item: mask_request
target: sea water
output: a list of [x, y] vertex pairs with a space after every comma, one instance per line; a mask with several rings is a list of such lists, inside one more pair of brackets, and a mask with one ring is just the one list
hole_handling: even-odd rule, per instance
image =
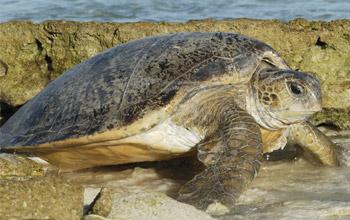
[[337, 19], [350, 18], [350, 1], [346, 0], [243, 0], [148, 0], [58, 0], [54, 1], [42, 0], [0, 0], [0, 22], [12, 20], [31, 20], [37, 22], [50, 19], [59, 19], [85, 21], [103, 21], [124, 22], [147, 21], [186, 21], [192, 19], [201, 19], [208, 18], [221, 19], [244, 18], [275, 19], [286, 21], [299, 17], [314, 20], [332, 20]]

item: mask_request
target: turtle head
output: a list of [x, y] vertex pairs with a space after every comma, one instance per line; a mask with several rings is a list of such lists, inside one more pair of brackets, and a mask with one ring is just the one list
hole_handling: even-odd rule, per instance
[[260, 124], [265, 127], [274, 129], [288, 126], [288, 125], [304, 121], [314, 113], [321, 110], [321, 93], [319, 81], [314, 77], [305, 73], [300, 72], [287, 69], [267, 68], [258, 72], [255, 79], [253, 90], [256, 106], [257, 115], [259, 118]]

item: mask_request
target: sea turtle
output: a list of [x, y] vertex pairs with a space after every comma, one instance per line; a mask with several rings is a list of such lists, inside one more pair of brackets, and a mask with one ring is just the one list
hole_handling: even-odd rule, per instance
[[0, 129], [0, 149], [7, 152], [28, 153], [39, 156], [62, 169], [80, 169], [94, 166], [163, 160], [186, 155], [197, 151], [198, 159], [207, 167], [179, 190], [179, 200], [192, 204], [199, 208], [204, 209], [213, 204], [220, 204], [229, 208], [233, 206], [235, 200], [246, 186], [253, 180], [259, 169], [263, 153], [282, 148], [287, 142], [287, 134], [305, 149], [311, 152], [324, 164], [336, 165], [337, 161], [333, 144], [319, 131], [306, 121], [309, 116], [321, 109], [321, 94], [319, 81], [313, 76], [300, 72], [291, 70], [274, 49], [264, 43], [236, 33], [218, 33], [179, 33], [162, 36], [150, 37], [120, 45], [96, 56], [76, 66], [52, 82], [41, 92], [17, 111]]

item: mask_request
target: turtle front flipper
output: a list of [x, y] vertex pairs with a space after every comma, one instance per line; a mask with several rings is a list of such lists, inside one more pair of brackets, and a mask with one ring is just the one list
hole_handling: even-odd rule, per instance
[[198, 144], [198, 158], [207, 168], [197, 175], [180, 189], [179, 196], [179, 200], [193, 205], [201, 209], [207, 209], [208, 213], [215, 214], [210, 209], [218, 205], [229, 211], [233, 206], [236, 200], [240, 194], [255, 177], [259, 169], [262, 157], [262, 144], [260, 131], [258, 126], [252, 117], [234, 104], [230, 105], [226, 104], [223, 108], [219, 110], [220, 114], [218, 127], [213, 133]]
[[339, 164], [336, 154], [336, 145], [325, 135], [310, 123], [305, 121], [304, 123], [300, 123], [291, 125], [289, 133], [289, 141], [298, 145], [304, 150], [310, 153], [323, 164], [333, 166], [338, 166]]

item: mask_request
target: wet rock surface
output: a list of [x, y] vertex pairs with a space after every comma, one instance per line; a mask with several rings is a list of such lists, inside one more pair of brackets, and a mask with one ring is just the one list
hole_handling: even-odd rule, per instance
[[[350, 176], [348, 168], [336, 168], [318, 167], [311, 165], [305, 161], [301, 160], [294, 163], [278, 163], [265, 165], [260, 172], [258, 177], [243, 195], [239, 198], [234, 215], [235, 219], [312, 219], [316, 216], [320, 219], [346, 219], [350, 218], [350, 191], [348, 186], [350, 182]], [[221, 218], [227, 220], [232, 219], [232, 215]]]
[[155, 23], [149, 22], [127, 23], [108, 23], [57, 21], [49, 21], [38, 24], [27, 22], [9, 22], [0, 24], [0, 60], [6, 64], [6, 75], [0, 77], [0, 102], [4, 102], [12, 106], [17, 106], [24, 103], [43, 89], [46, 85], [72, 66], [110, 47], [148, 36], [190, 31], [214, 31], [237, 32], [259, 39], [267, 43], [277, 50], [292, 68], [314, 74], [320, 79], [324, 98], [324, 111], [316, 115], [314, 122], [319, 124], [323, 123], [335, 125], [342, 128], [350, 128], [350, 118], [349, 114], [350, 100], [350, 65], [349, 61], [350, 39], [349, 33], [350, 27], [350, 20], [341, 20], [329, 22], [314, 21], [310, 22], [302, 19], [295, 20], [285, 23], [275, 20], [236, 19], [221, 21], [209, 20], [191, 21], [184, 23]]
[[[239, 199], [233, 213], [219, 218], [224, 220], [237, 219], [284, 219], [288, 220], [301, 219], [314, 219], [316, 215], [318, 220], [350, 219], [350, 172], [348, 167], [350, 159], [350, 131], [341, 131], [326, 129], [321, 129], [335, 142], [343, 149], [339, 151], [342, 167], [334, 168], [313, 164], [301, 157], [290, 160], [292, 157], [283, 156], [281, 161], [265, 161], [257, 177]], [[112, 209], [116, 209], [118, 215], [137, 212], [140, 205], [138, 199], [142, 200], [144, 192], [150, 193], [152, 198], [153, 193], [162, 193], [176, 199], [176, 193], [180, 186], [190, 178], [193, 173], [187, 171], [191, 167], [182, 167], [172, 162], [169, 166], [143, 167], [129, 168], [121, 171], [116, 167], [112, 167], [90, 170], [76, 174], [75, 178], [84, 181], [88, 190], [95, 196], [98, 190], [104, 187], [123, 192], [114, 197], [112, 192], [108, 190], [102, 191], [102, 195], [93, 205], [97, 211], [92, 212], [101, 216], [109, 218]], [[158, 213], [159, 207], [151, 205], [145, 202], [148, 210]], [[287, 154], [295, 153], [288, 149]], [[92, 201], [86, 201], [89, 205]], [[123, 207], [122, 211], [117, 207]], [[111, 219], [119, 219], [114, 217]]]
[[127, 191], [121, 191], [109, 190], [102, 193], [95, 203], [93, 213], [102, 216], [104, 216], [110, 219], [131, 220], [147, 219], [150, 220], [159, 220], [163, 219], [174, 220], [180, 219], [187, 220], [214, 220], [214, 218], [203, 212], [187, 204], [181, 203], [173, 199], [162, 193], [156, 192], [147, 192], [131, 193]]

